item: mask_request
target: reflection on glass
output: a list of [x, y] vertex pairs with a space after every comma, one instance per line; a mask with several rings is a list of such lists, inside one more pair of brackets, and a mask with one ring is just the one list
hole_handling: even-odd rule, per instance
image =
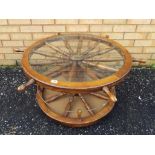
[[39, 46], [32, 50], [29, 59], [30, 64], [33, 69], [41, 74], [50, 78], [50, 79], [54, 79], [64, 81], [78, 82], [91, 81], [104, 78], [111, 75], [119, 70], [122, 66], [124, 62], [123, 57], [117, 47], [113, 46], [107, 42], [103, 41], [99, 39], [88, 36], [89, 37], [76, 35], [74, 36], [59, 36], [53, 39], [49, 39], [44, 42]]

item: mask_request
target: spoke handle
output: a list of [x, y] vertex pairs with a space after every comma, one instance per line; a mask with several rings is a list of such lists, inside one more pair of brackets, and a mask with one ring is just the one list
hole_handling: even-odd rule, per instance
[[16, 52], [24, 52], [24, 49], [22, 48], [14, 48], [13, 51]]
[[28, 87], [34, 83], [35, 83], [35, 80], [34, 79], [30, 79], [29, 81], [19, 86], [17, 89], [19, 92], [25, 91]]
[[106, 35], [101, 33], [101, 35], [100, 36], [104, 38], [107, 38], [108, 40], [109, 36], [110, 35]]
[[131, 61], [135, 62], [139, 62], [139, 64], [144, 63], [146, 63], [146, 61], [144, 60], [132, 58], [134, 59]]
[[108, 87], [104, 87], [102, 88], [105, 93], [109, 96], [111, 101], [116, 102], [117, 100], [116, 96], [112, 93], [110, 91]]

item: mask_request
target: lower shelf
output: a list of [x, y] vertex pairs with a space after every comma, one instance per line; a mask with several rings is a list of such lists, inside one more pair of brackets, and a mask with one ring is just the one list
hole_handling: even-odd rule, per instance
[[[82, 127], [90, 125], [94, 123], [108, 114], [113, 108], [115, 104], [105, 93], [101, 92], [95, 92], [84, 94], [70, 94], [58, 92], [55, 92], [38, 86], [37, 91], [37, 97], [38, 103], [43, 112], [48, 116], [53, 119], [68, 126], [73, 127]], [[115, 87], [113, 87], [109, 90], [116, 96]]]

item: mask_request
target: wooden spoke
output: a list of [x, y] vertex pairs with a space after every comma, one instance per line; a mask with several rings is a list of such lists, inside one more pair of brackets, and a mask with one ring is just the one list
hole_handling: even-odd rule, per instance
[[93, 79], [96, 79], [94, 80], [98, 79], [98, 78], [95, 72], [94, 72], [90, 69], [86, 67], [82, 64], [79, 64], [79, 65], [86, 74]]
[[65, 66], [63, 65], [67, 63], [68, 62], [60, 61], [56, 61], [58, 62], [53, 62], [52, 66], [54, 67], [57, 66]]
[[40, 53], [43, 51], [33, 51], [33, 54], [36, 54], [41, 55], [47, 57], [51, 57], [54, 58], [52, 57], [54, 56], [43, 53]]
[[65, 59], [66, 60], [70, 58], [68, 58], [62, 57], [54, 55], [49, 55], [44, 53], [40, 53], [43, 51], [33, 51], [34, 54], [38, 54], [46, 57], [56, 58], [61, 59]]
[[77, 63], [76, 70], [76, 74], [75, 75], [78, 82], [81, 81], [83, 81], [84, 75], [83, 69], [80, 67], [79, 63]]
[[103, 91], [108, 95], [113, 102], [116, 102], [117, 100], [116, 96], [110, 91], [108, 87], [104, 86], [106, 87], [103, 87]]
[[115, 47], [111, 48], [109, 48], [102, 51], [100, 51], [100, 49], [96, 52], [91, 53], [91, 54], [86, 57], [85, 58], [85, 59], [97, 56], [108, 53], [109, 52], [115, 49]]
[[61, 93], [59, 94], [50, 96], [47, 98], [46, 98], [45, 102], [48, 103], [49, 103], [56, 100], [57, 99], [65, 95], [65, 93]]
[[56, 51], [53, 50], [53, 52], [51, 49], [50, 47], [50, 51], [42, 50], [44, 49], [39, 49], [33, 50], [32, 55], [33, 53], [33, 52], [37, 52], [37, 51], [41, 53], [46, 53], [47, 52], [53, 55], [54, 54], [56, 54]]
[[[83, 54], [83, 56], [85, 56], [89, 54], [89, 52], [90, 52], [96, 48], [99, 44], [101, 42], [95, 42], [93, 47], [89, 48], [81, 54]], [[89, 43], [90, 45], [90, 42]]]
[[74, 53], [74, 52], [71, 47], [67, 40], [65, 40], [63, 39], [65, 46], [65, 47], [69, 50], [70, 54]]
[[[92, 69], [100, 75], [103, 76], [105, 74], [113, 74], [115, 71], [105, 69], [96, 67], [95, 67]], [[91, 67], [93, 67], [92, 65]]]
[[54, 58], [65, 60], [70, 60], [70, 59], [65, 57], [53, 55]]
[[66, 62], [64, 61], [60, 61], [56, 60], [56, 62], [42, 62], [34, 63], [30, 63], [32, 67], [33, 66], [37, 66], [50, 65], [60, 65]]
[[72, 97], [69, 97], [69, 100], [65, 108], [64, 115], [66, 118], [68, 116], [70, 111], [71, 111], [73, 102], [74, 100], [74, 96], [70, 96]]
[[91, 47], [91, 40], [88, 40], [87, 47], [89, 50]]
[[115, 71], [115, 72], [119, 70], [105, 65], [95, 64], [94, 64], [90, 62], [81, 61], [85, 64], [89, 64], [88, 65], [97, 67], [101, 69], [107, 69], [105, 70]]
[[123, 59], [85, 59], [84, 61], [98, 62], [112, 62], [123, 61]]
[[99, 98], [106, 100], [110, 99], [109, 98], [101, 94], [92, 92], [90, 93], [88, 93]]
[[142, 65], [143, 65], [147, 62], [144, 60], [132, 58], [132, 62], [137, 62], [139, 66]]
[[53, 45], [46, 42], [45, 43], [46, 45], [51, 48], [55, 51], [58, 52], [58, 53], [68, 57], [70, 56], [59, 48]]
[[55, 67], [51, 66], [53, 67], [44, 72], [41, 74], [48, 76], [54, 72], [58, 70], [62, 67], [64, 66], [59, 67], [57, 66], [53, 66]]
[[64, 67], [61, 69], [56, 71], [55, 70], [53, 74], [52, 72], [50, 75], [51, 78], [56, 78], [56, 77], [61, 75], [65, 72], [69, 72], [69, 69], [68, 71], [66, 70], [69, 66], [65, 67], [64, 69]]
[[79, 96], [82, 101], [83, 102], [85, 107], [88, 111], [90, 115], [94, 115], [94, 113], [91, 109], [89, 105], [86, 101], [84, 97], [80, 94], [79, 95]]
[[62, 68], [62, 70], [58, 71], [55, 72], [50, 74], [50, 77], [53, 78], [57, 78], [55, 77], [60, 76], [65, 68]]
[[38, 66], [49, 65], [53, 63], [54, 62], [40, 62], [36, 63], [30, 63], [32, 67], [33, 66]]
[[65, 68], [66, 70], [66, 67], [70, 66], [68, 65], [60, 67], [58, 69], [48, 74], [49, 75], [52, 77], [59, 76], [57, 75], [62, 74], [62, 72]]
[[66, 65], [64, 64], [63, 66], [59, 67], [55, 70], [52, 69], [54, 68], [47, 70], [49, 71], [44, 72], [43, 74], [47, 76], [51, 75], [57, 72], [59, 72], [67, 67], [69, 67], [71, 63], [67, 63]]
[[70, 81], [75, 77], [76, 73], [76, 69], [77, 63], [75, 62], [73, 62], [69, 75], [69, 81]]
[[90, 66], [95, 73], [96, 71], [96, 75], [101, 79], [110, 75], [116, 72], [114, 71], [113, 71], [101, 68], [95, 67]]
[[83, 39], [80, 37], [77, 48], [77, 53], [80, 53], [81, 51], [82, 46], [83, 42]]
[[30, 79], [29, 81], [19, 86], [17, 89], [19, 92], [25, 91], [29, 86], [35, 83], [35, 80], [34, 79]]

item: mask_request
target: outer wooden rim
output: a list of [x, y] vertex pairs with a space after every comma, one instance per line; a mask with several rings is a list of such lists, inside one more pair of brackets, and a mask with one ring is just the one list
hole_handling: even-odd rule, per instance
[[[94, 115], [89, 117], [84, 118], [83, 120], [71, 118], [60, 116], [62, 115], [57, 114], [50, 110], [44, 101], [42, 97], [42, 91], [41, 93], [40, 88], [38, 85], [37, 89], [37, 93], [36, 95], [38, 102], [38, 103], [43, 112], [49, 117], [57, 121], [58, 122], [60, 122], [65, 125], [72, 127], [84, 127], [90, 125], [91, 125], [97, 121], [104, 117], [109, 113], [110, 113], [113, 108], [115, 104], [115, 102], [112, 102], [110, 99], [109, 101], [103, 109]], [[112, 91], [116, 96], [116, 94], [115, 89], [113, 86]]]
[[[53, 38], [57, 36], [57, 35], [52, 36], [39, 40], [33, 44], [24, 51], [22, 62], [22, 65], [25, 72], [29, 77], [34, 79], [38, 84], [45, 87], [46, 88], [59, 91], [70, 92], [77, 92], [88, 91], [101, 90], [102, 88], [103, 87], [109, 85], [113, 85], [118, 82], [128, 74], [131, 69], [132, 65], [132, 59], [130, 54], [129, 53], [123, 46], [116, 42], [110, 39], [87, 34], [87, 36], [93, 37], [97, 39], [101, 39], [102, 40], [110, 43], [119, 48], [123, 57], [124, 57], [124, 65], [115, 73], [105, 78], [94, 81], [82, 82], [68, 82], [58, 81], [58, 83], [56, 84], [51, 83], [51, 79], [45, 76], [40, 74], [31, 68], [30, 64], [29, 63], [29, 56], [32, 48], [33, 48], [38, 45], [42, 42], [50, 38]], [[58, 35], [63, 37], [65, 35], [69, 36], [76, 35], [74, 34], [64, 34], [62, 35]], [[84, 36], [84, 34], [77, 34], [79, 35]]]

